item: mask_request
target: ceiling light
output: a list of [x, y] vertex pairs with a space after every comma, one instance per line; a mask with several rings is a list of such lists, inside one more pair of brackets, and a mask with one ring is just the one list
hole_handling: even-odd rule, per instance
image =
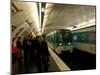
[[78, 26], [73, 26], [73, 28], [76, 28]]
[[45, 12], [45, 8], [43, 7], [41, 10], [41, 12]]
[[71, 45], [71, 43], [68, 43], [68, 45]]
[[63, 43], [59, 43], [60, 47], [62, 44]]

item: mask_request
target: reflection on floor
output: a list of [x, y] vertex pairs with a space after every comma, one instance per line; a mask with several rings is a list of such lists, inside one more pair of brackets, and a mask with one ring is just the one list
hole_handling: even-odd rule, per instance
[[75, 49], [74, 49], [73, 53], [70, 54], [68, 51], [61, 52], [63, 53], [60, 55], [59, 55], [62, 60], [72, 69], [70, 70], [85, 70], [92, 69], [96, 69], [96, 55], [85, 52]]
[[[25, 71], [25, 68], [24, 63], [22, 58], [21, 62], [18, 62], [18, 61], [14, 64], [13, 65], [14, 68], [12, 68], [17, 70], [14, 71], [13, 69], [13, 74], [25, 74], [36, 73], [40, 73], [38, 70], [36, 63], [36, 60], [35, 57], [33, 61], [31, 61], [27, 62], [27, 66]], [[47, 72], [60, 72], [60, 70], [55, 62], [51, 56], [50, 57], [49, 61], [48, 65], [49, 63], [48, 70]], [[44, 73], [44, 72], [43, 71], [43, 73]]]
[[[88, 53], [75, 49], [74, 49], [73, 53], [69, 53], [69, 51], [63, 51], [62, 54], [59, 55], [59, 56], [66, 64], [72, 71], [75, 70], [85, 70], [92, 69], [96, 69], [96, 55]], [[32, 73], [40, 73], [38, 70], [36, 63], [36, 59], [35, 59], [32, 61], [27, 62], [27, 70], [25, 70], [25, 68], [24, 63], [22, 58], [20, 63], [18, 60], [16, 63], [12, 65], [13, 69], [12, 69], [14, 74], [25, 74], [29, 73], [27, 74]], [[51, 56], [50, 57], [48, 65], [49, 63], [48, 70], [47, 72], [60, 72], [60, 69], [59, 68]]]

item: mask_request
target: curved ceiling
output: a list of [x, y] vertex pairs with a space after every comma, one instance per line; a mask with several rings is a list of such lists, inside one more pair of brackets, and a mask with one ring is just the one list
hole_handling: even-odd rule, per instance
[[37, 3], [33, 2], [27, 2], [13, 1], [12, 4], [12, 12], [13, 10], [11, 19], [12, 25], [12, 26], [16, 28], [14, 31], [13, 29], [13, 36], [16, 36], [14, 34], [16, 34], [21, 28], [22, 26], [23, 28], [23, 30], [32, 33], [30, 32], [34, 32], [35, 35], [40, 34], [39, 31], [40, 33], [40, 27], [39, 20], [38, 15], [39, 17], [38, 12], [38, 10]]
[[65, 4], [49, 3], [45, 3], [31, 2], [27, 2], [17, 1], [13, 0], [12, 3], [12, 18], [11, 16], [12, 21], [13, 31], [13, 35], [14, 35], [19, 32], [18, 31], [22, 30], [20, 34], [24, 34], [25, 32], [34, 33], [36, 35], [38, 35], [42, 33], [43, 34], [47, 34], [51, 32], [56, 30], [57, 29], [69, 29], [73, 30], [88, 26], [95, 25], [96, 9], [96, 7], [95, 6], [85, 5], [79, 5]]
[[44, 18], [43, 25], [43, 30], [42, 28], [43, 32], [43, 33], [47, 33], [53, 31], [57, 29], [66, 29], [70, 27], [76, 26], [80, 24], [82, 24], [88, 22], [92, 20], [95, 22], [95, 15], [96, 17], [95, 12], [95, 6], [83, 5], [78, 5], [64, 4], [59, 4], [47, 3], [46, 5]]

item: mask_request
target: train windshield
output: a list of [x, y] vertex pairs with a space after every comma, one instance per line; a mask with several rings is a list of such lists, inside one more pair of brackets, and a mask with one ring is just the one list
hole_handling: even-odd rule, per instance
[[71, 32], [60, 32], [60, 34], [58, 34], [58, 36], [57, 41], [60, 42], [71, 42], [72, 41], [72, 37]]

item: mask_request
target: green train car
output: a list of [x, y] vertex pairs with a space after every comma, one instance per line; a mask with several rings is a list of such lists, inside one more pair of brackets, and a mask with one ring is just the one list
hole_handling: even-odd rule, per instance
[[61, 54], [62, 51], [66, 51], [67, 49], [71, 54], [73, 50], [72, 36], [72, 34], [70, 30], [64, 29], [60, 29], [58, 30], [57, 30], [53, 32], [47, 37], [49, 42], [51, 42], [53, 44], [55, 52], [59, 54]]
[[77, 30], [73, 31], [72, 32], [73, 38], [73, 42], [74, 48], [78, 49], [79, 50], [93, 54], [96, 54], [96, 26], [92, 26], [90, 27], [89, 27]]

